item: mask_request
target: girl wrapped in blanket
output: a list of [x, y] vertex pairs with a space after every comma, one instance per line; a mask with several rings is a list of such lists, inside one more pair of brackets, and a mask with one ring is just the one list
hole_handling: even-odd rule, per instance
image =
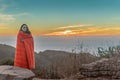
[[34, 50], [34, 43], [32, 35], [30, 31], [29, 30], [28, 26], [25, 24], [24, 23], [21, 27], [17, 36], [17, 39], [16, 48], [14, 62], [14, 66], [25, 68], [29, 69], [32, 70], [30, 69], [35, 69], [35, 65]]

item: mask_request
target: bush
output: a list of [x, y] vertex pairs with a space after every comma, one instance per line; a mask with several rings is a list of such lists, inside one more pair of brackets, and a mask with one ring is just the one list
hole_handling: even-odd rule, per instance
[[12, 65], [13, 67], [14, 63], [14, 60], [9, 58], [4, 58], [6, 59], [1, 59], [0, 61], [0, 65]]

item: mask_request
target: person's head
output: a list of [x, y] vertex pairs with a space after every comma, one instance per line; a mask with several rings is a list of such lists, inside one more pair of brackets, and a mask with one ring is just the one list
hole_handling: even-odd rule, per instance
[[22, 24], [20, 30], [21, 31], [25, 32], [23, 33], [31, 34], [31, 32], [29, 30], [28, 26], [26, 24]]

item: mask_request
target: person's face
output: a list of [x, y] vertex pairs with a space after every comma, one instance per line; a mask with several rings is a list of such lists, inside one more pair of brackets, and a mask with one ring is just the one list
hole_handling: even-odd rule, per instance
[[23, 25], [22, 30], [24, 32], [28, 31], [27, 30], [27, 26], [25, 25]]

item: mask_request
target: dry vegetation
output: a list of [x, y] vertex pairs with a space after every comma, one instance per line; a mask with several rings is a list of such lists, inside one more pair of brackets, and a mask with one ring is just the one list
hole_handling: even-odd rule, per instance
[[[79, 68], [81, 67], [81, 64], [90, 63], [97, 60], [98, 59], [97, 57], [92, 55], [88, 53], [82, 53], [78, 54], [72, 53], [61, 51], [47, 50], [48, 51], [41, 52], [38, 54], [37, 55], [38, 58], [36, 58], [39, 63], [43, 63], [42, 62], [39, 57], [40, 56], [44, 56], [44, 59], [49, 61], [45, 61], [49, 63], [46, 65], [43, 64], [37, 65], [35, 70], [34, 71], [37, 75], [37, 77], [44, 78], [65, 78], [75, 74], [79, 72]], [[36, 65], [38, 63], [37, 61]]]

